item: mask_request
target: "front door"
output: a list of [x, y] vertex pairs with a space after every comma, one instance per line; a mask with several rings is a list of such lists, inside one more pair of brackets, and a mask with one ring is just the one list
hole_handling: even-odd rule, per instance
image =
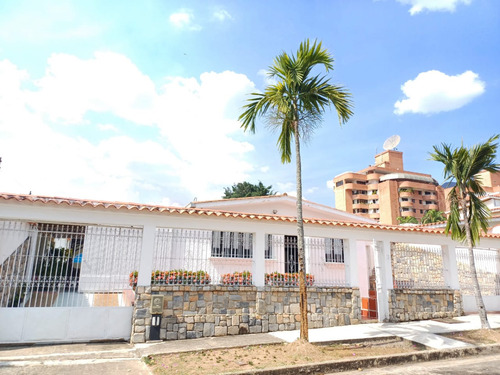
[[285, 236], [284, 242], [285, 258], [285, 273], [296, 273], [299, 271], [298, 264], [298, 251], [297, 236]]

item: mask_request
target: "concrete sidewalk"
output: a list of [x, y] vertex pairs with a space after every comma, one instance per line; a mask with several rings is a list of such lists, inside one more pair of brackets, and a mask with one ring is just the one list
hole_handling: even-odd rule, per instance
[[[323, 328], [310, 330], [309, 337], [309, 341], [314, 343], [344, 341], [360, 340], [398, 336], [405, 339], [419, 343], [433, 349], [447, 349], [468, 347], [472, 345], [440, 336], [436, 335], [439, 334], [457, 332], [477, 329], [481, 329], [479, 317], [476, 315], [468, 315], [452, 319], [444, 320], [430, 320], [401, 323], [383, 323], [363, 324], [337, 327]], [[299, 331], [283, 331], [270, 334], [287, 342], [292, 342], [299, 338]], [[500, 328], [500, 314], [488, 314], [489, 321], [492, 328]], [[451, 323], [444, 323], [447, 321]]]
[[[117, 362], [129, 368], [137, 374], [148, 374], [147, 368], [139, 363], [140, 358], [147, 355], [165, 353], [178, 353], [190, 351], [224, 348], [230, 348], [288, 342], [296, 340], [299, 336], [299, 331], [288, 331], [271, 333], [215, 337], [187, 340], [156, 342], [132, 345], [128, 343], [95, 343], [58, 345], [6, 346], [0, 347], [0, 373], [51, 374], [51, 372], [42, 372], [35, 370], [41, 366], [59, 366], [59, 370], [53, 373], [65, 373], [62, 368], [67, 367], [69, 373], [76, 371], [74, 365], [107, 364], [117, 369], [117, 373], [123, 373], [123, 367], [116, 367]], [[436, 320], [420, 321], [405, 323], [375, 323], [317, 329], [311, 329], [309, 335], [310, 341], [316, 343], [358, 341], [398, 336], [424, 345], [430, 348], [439, 349], [467, 348], [469, 344], [445, 338], [436, 334], [479, 329], [480, 323], [477, 315], [469, 315], [457, 318], [441, 321]], [[492, 328], [500, 328], [500, 314], [489, 314], [488, 317]], [[102, 373], [102, 368], [93, 372], [86, 369], [85, 373]], [[32, 368], [33, 372], [27, 371], [27, 367]]]

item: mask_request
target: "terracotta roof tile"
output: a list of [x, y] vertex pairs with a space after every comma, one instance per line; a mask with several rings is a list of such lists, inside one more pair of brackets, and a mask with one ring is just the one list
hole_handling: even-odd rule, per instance
[[[16, 201], [24, 203], [47, 204], [63, 205], [84, 207], [89, 206], [93, 208], [115, 209], [119, 210], [124, 209], [142, 211], [159, 212], [173, 214], [181, 214], [205, 216], [211, 216], [211, 215], [255, 220], [270, 221], [296, 222], [296, 217], [267, 214], [259, 214], [206, 209], [174, 207], [155, 205], [151, 205], [127, 202], [118, 202], [55, 197], [28, 195], [5, 193], [0, 193], [0, 200], [7, 201]], [[311, 224], [370, 229], [406, 232], [415, 232], [435, 234], [443, 234], [444, 228], [426, 228], [422, 226], [417, 226], [413, 227], [375, 224], [359, 222], [347, 222], [310, 218], [304, 218], [304, 224]], [[500, 238], [500, 234], [487, 234], [482, 237], [493, 238]]]

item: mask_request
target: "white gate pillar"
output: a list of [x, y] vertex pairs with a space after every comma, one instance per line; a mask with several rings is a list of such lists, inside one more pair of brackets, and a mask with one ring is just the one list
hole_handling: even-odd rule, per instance
[[143, 226], [142, 241], [142, 245], [139, 262], [138, 280], [137, 283], [138, 286], [147, 286], [151, 285], [151, 275], [153, 264], [153, 257], [155, 241], [156, 226], [152, 224], [147, 224]]
[[380, 322], [387, 321], [389, 320], [389, 308], [388, 291], [393, 288], [393, 282], [391, 258], [390, 241], [377, 241], [373, 240], [372, 246], [374, 251], [374, 258], [376, 278], [377, 296], [377, 302], [378, 318]]
[[359, 271], [358, 262], [357, 241], [353, 238], [349, 238], [345, 240], [347, 242], [347, 246], [344, 247], [347, 249], [347, 254], [344, 254], [345, 277], [346, 285], [352, 287], [359, 287]]
[[445, 284], [451, 289], [455, 290], [459, 290], [460, 288], [457, 263], [456, 258], [456, 251], [455, 246], [442, 245], [443, 267], [444, 268], [443, 273]]
[[253, 252], [252, 275], [252, 281], [255, 286], [260, 287], [265, 285], [265, 252], [266, 242], [267, 238], [265, 232], [259, 231], [254, 234]]

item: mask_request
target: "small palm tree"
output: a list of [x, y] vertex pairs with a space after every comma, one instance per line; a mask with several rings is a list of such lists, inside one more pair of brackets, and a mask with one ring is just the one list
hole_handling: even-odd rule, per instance
[[292, 152], [292, 138], [295, 143], [296, 171], [298, 251], [301, 320], [300, 335], [301, 339], [308, 340], [307, 302], [305, 271], [304, 231], [302, 213], [302, 187], [300, 145], [300, 139], [309, 136], [313, 128], [320, 123], [325, 109], [333, 105], [337, 112], [341, 124], [346, 122], [353, 113], [350, 93], [342, 87], [330, 84], [329, 79], [322, 75], [312, 75], [313, 67], [320, 66], [324, 67], [327, 72], [333, 69], [333, 58], [329, 52], [321, 46], [321, 42], [311, 43], [307, 40], [301, 43], [296, 55], [289, 55], [284, 52], [275, 58], [274, 63], [269, 69], [268, 74], [275, 79], [277, 83], [269, 85], [263, 93], [253, 93], [239, 118], [242, 122], [242, 128], [247, 131], [255, 132], [255, 120], [265, 114], [270, 125], [279, 129], [280, 133], [277, 144], [281, 154], [281, 163], [290, 163]]
[[414, 217], [410, 216], [398, 216], [397, 219], [400, 225], [403, 224], [418, 224], [418, 220]]
[[479, 242], [481, 232], [487, 232], [490, 213], [488, 208], [480, 198], [486, 194], [477, 176], [480, 171], [484, 170], [494, 173], [500, 171], [500, 165], [495, 163], [496, 151], [499, 143], [494, 143], [500, 136], [495, 134], [486, 143], [475, 145], [469, 149], [463, 146], [451, 150], [451, 145], [443, 144], [439, 147], [434, 146], [434, 153], [430, 154], [432, 159], [444, 163], [444, 176], [447, 181], [455, 181], [456, 184], [449, 193], [447, 198], [450, 204], [450, 211], [445, 230], [448, 235], [451, 231], [452, 239], [467, 243], [470, 268], [474, 291], [482, 328], [489, 329], [490, 327], [481, 293], [476, 270], [473, 249]]
[[438, 210], [432, 209], [431, 209], [426, 212], [422, 218], [421, 223], [424, 224], [436, 223], [437, 222], [445, 221], [446, 219], [444, 212]]

